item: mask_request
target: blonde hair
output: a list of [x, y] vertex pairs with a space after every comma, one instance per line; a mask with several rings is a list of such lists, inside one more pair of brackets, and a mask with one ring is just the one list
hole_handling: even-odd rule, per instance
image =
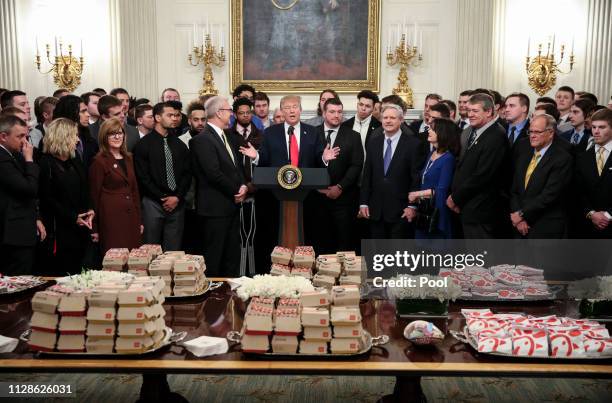
[[44, 139], [43, 152], [61, 158], [74, 158], [75, 156], [76, 144], [78, 140], [78, 128], [77, 123], [65, 118], [58, 118], [53, 120], [46, 130], [46, 134]]
[[120, 119], [116, 117], [113, 117], [103, 122], [100, 128], [98, 136], [99, 152], [106, 155], [111, 155], [108, 139], [111, 132], [119, 131], [119, 130], [123, 132], [123, 141], [120, 150], [121, 155], [127, 157], [131, 155], [127, 150], [126, 142], [127, 140], [127, 134]]
[[289, 95], [283, 96], [280, 101], [280, 104], [281, 110], [284, 103], [292, 101], [297, 101], [297, 102], [301, 111], [302, 107], [301, 102], [301, 96], [291, 94]]

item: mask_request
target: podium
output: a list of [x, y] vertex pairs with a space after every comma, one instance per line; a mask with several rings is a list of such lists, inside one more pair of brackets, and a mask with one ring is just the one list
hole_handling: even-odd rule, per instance
[[311, 190], [327, 188], [330, 182], [329, 175], [326, 168], [299, 168], [289, 165], [281, 167], [254, 167], [253, 183], [257, 188], [270, 190], [280, 203], [279, 218], [279, 234], [278, 245], [293, 249], [297, 246], [304, 244], [303, 212], [303, 201]]

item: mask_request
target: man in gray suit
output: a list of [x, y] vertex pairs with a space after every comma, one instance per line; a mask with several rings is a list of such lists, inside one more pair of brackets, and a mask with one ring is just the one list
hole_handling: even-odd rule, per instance
[[126, 123], [126, 116], [124, 112], [121, 100], [112, 95], [104, 95], [99, 99], [98, 106], [98, 110], [100, 115], [100, 119], [88, 127], [94, 139], [97, 141], [99, 129], [102, 122], [113, 117], [117, 117], [124, 122], [124, 128], [127, 140], [127, 149], [131, 152], [140, 138], [137, 128]]

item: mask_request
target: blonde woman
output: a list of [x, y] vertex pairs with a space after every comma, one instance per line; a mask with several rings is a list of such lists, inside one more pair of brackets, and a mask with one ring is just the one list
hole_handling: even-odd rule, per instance
[[44, 141], [43, 153], [39, 161], [40, 170], [39, 181], [39, 193], [40, 213], [48, 234], [47, 241], [47, 251], [50, 259], [46, 272], [55, 275], [75, 274], [81, 271], [84, 254], [90, 237], [94, 215], [89, 198], [89, 191], [85, 171], [80, 160], [75, 158], [78, 138], [78, 128], [76, 123], [66, 118], [57, 118], [48, 126]]
[[103, 122], [98, 135], [99, 151], [93, 160], [89, 173], [91, 197], [97, 215], [95, 225], [103, 255], [109, 248], [136, 248], [140, 246], [143, 227], [141, 223], [140, 198], [131, 154], [126, 149], [126, 138], [123, 123], [117, 118], [112, 118]]

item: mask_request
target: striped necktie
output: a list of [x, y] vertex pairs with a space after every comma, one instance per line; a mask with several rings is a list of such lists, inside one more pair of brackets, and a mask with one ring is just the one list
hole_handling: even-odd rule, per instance
[[602, 174], [604, 166], [604, 157], [605, 149], [604, 147], [600, 147], [597, 153], [597, 160], [596, 160], [599, 177]]

